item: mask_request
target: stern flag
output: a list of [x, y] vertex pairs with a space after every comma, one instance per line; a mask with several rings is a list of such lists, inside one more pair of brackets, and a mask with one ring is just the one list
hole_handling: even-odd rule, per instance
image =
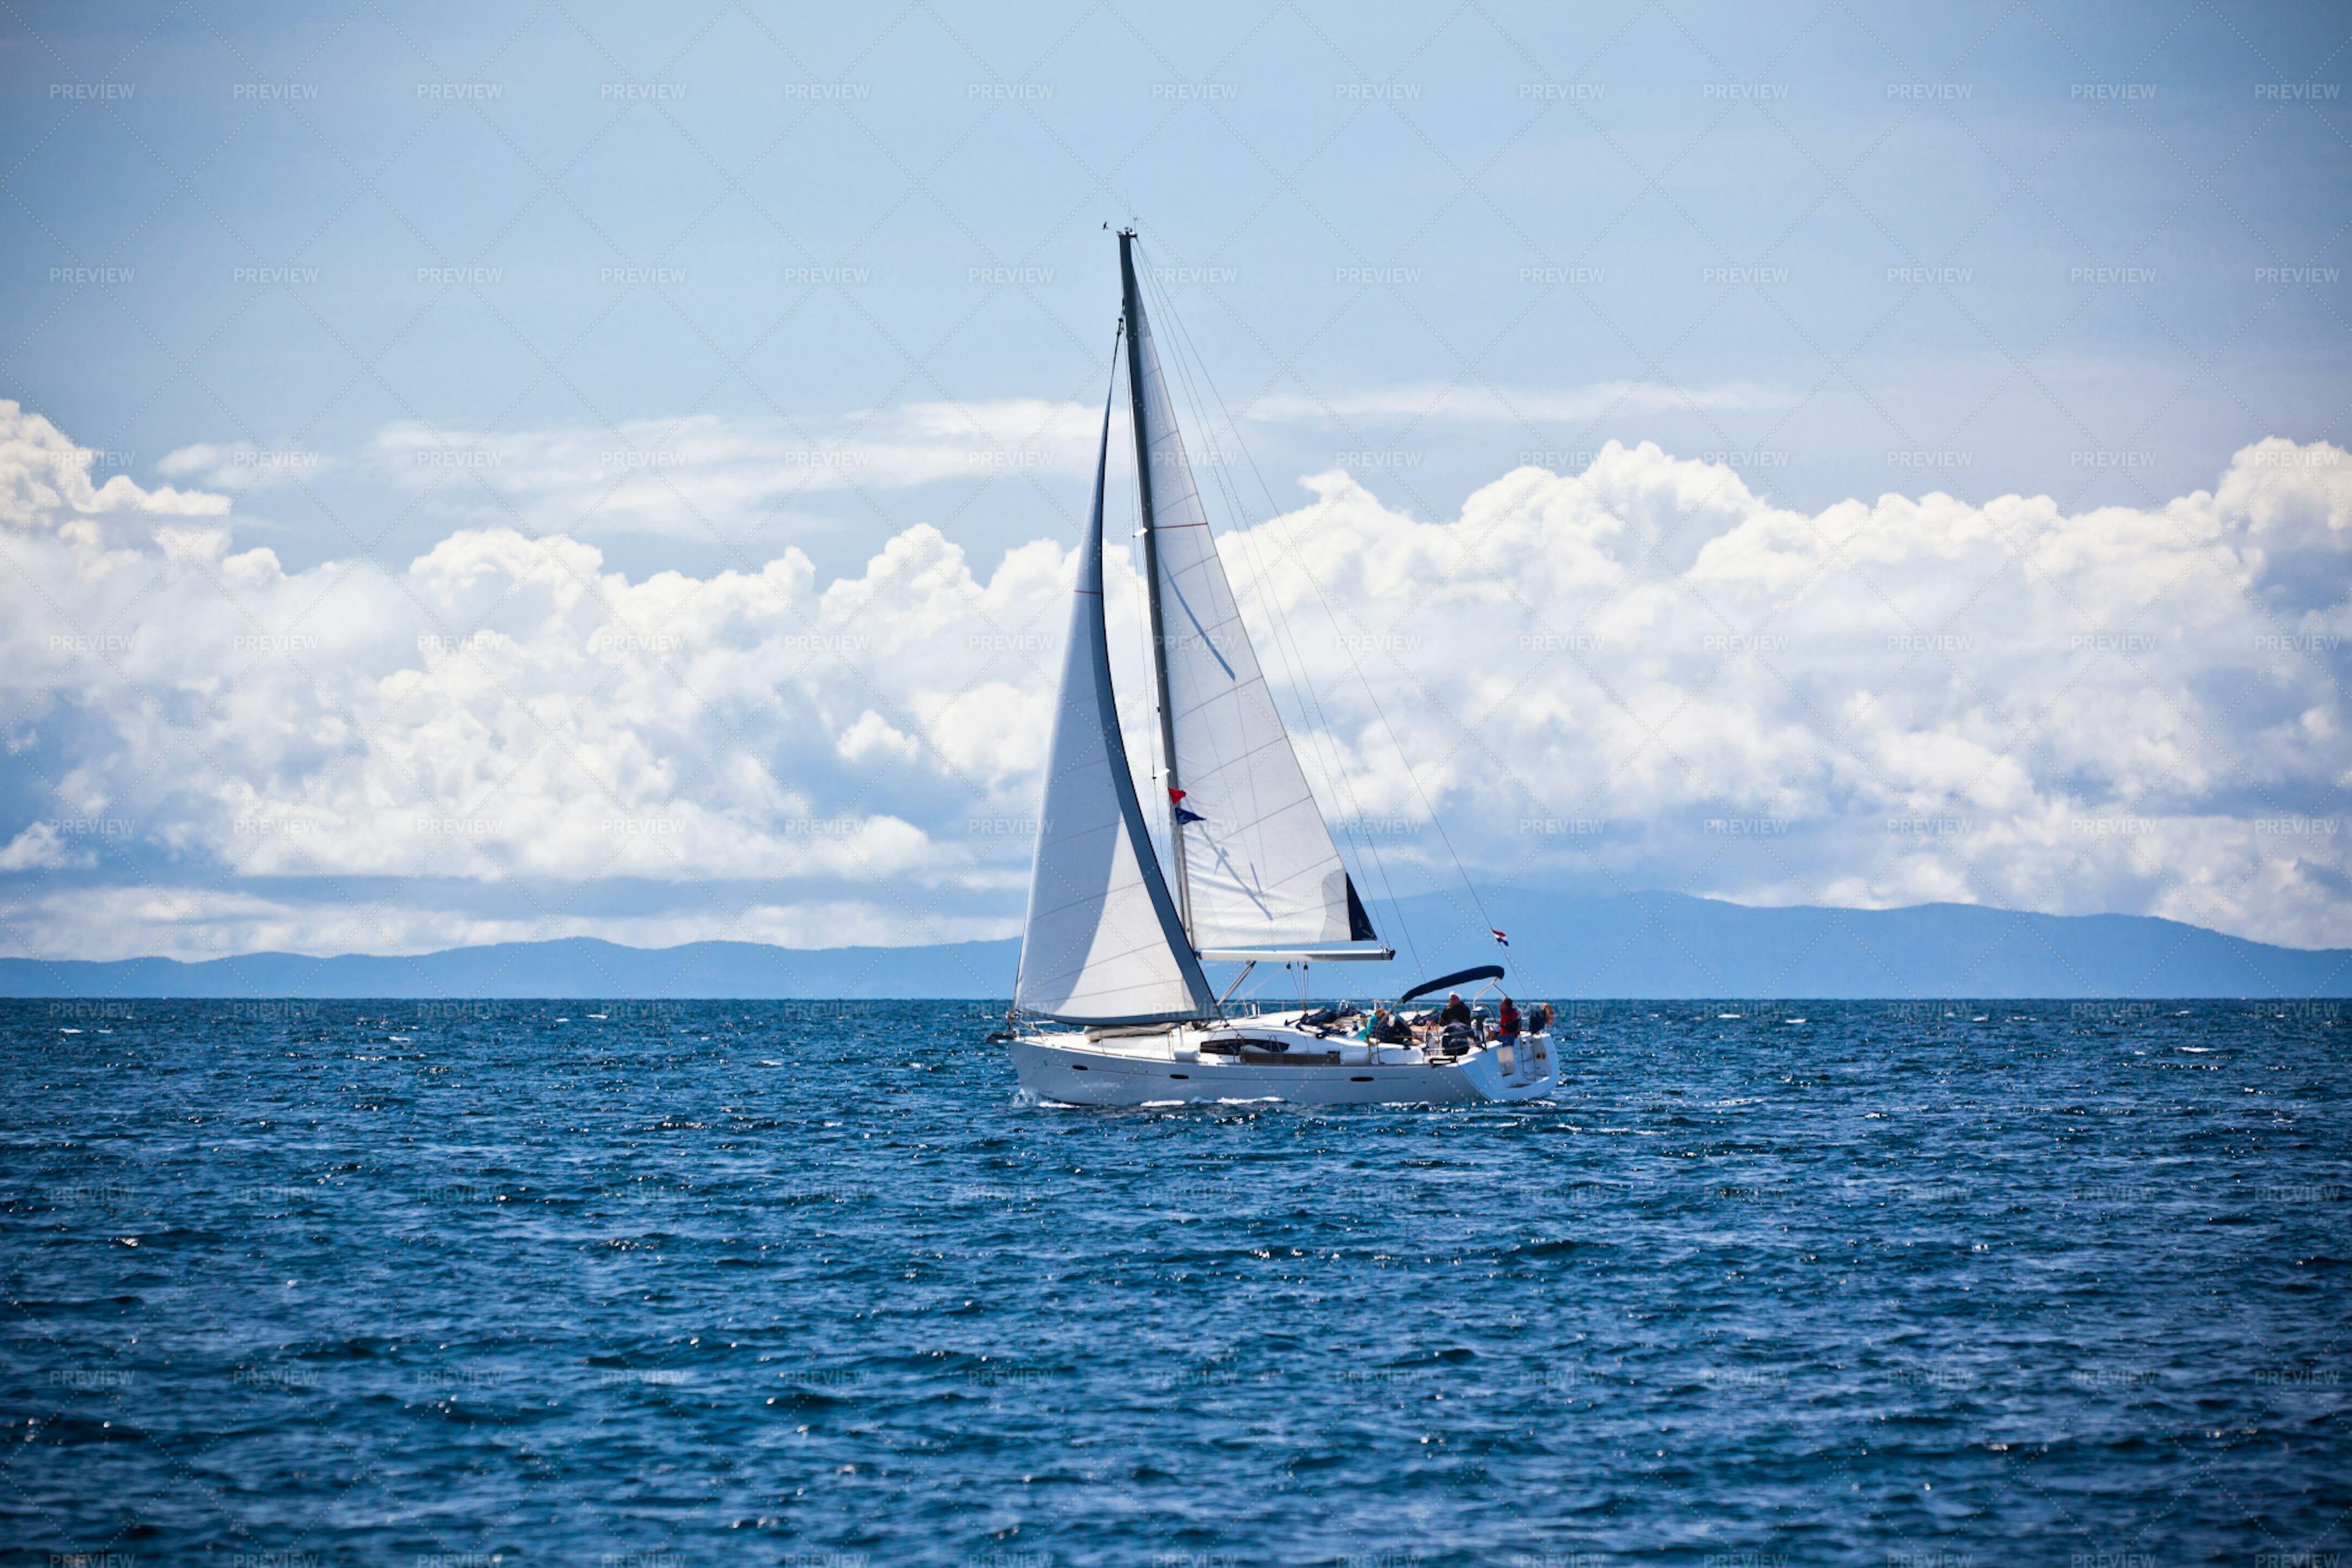
[[1490, 928], [1490, 933], [1498, 944], [1505, 947], [1508, 947], [1508, 939], [1504, 931]]

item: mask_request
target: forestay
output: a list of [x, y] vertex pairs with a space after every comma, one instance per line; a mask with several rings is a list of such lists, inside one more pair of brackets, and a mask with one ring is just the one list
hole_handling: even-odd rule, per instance
[[1122, 245], [1132, 396], [1155, 559], [1173, 783], [1191, 939], [1202, 950], [1371, 941], [1376, 937], [1307, 784], [1246, 634], [1196, 488], [1136, 282], [1132, 255]]
[[1109, 409], [1107, 404], [1091, 517], [1080, 552], [1071, 625], [1062, 676], [1015, 994], [1021, 1010], [1077, 1024], [1138, 1023], [1199, 1016], [1212, 1010], [1213, 996], [1181, 928], [1160, 871], [1132, 784], [1110, 683], [1102, 588], [1102, 517]]

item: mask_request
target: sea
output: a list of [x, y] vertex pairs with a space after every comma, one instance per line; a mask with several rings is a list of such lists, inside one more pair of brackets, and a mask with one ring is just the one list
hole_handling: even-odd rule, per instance
[[982, 1003], [115, 1001], [0, 1002], [0, 1562], [73, 1568], [208, 1563], [225, 1568], [794, 1565], [1606, 1568], [1606, 1564], [2335, 1568], [2352, 1552], [2352, 1005], [2331, 1003], [1559, 1003], [1564, 1082], [1551, 1101], [1463, 1108], [1079, 1110], [1025, 1102]]

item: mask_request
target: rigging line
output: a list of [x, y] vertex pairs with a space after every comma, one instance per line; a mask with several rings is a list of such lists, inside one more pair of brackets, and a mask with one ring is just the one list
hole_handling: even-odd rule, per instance
[[[1306, 677], [1307, 664], [1297, 647], [1297, 634], [1276, 605], [1266, 605], [1276, 649], [1311, 713], [1315, 733], [1312, 742], [1331, 786], [1352, 815], [1354, 827], [1344, 830], [1380, 880], [1381, 896], [1416, 967], [1421, 963], [1411, 924], [1394, 893], [1384, 858], [1363, 824], [1363, 810], [1343, 764], [1344, 756], [1316, 686]], [[1208, 418], [1209, 405], [1192, 384], [1195, 368], [1214, 396], [1216, 392], [1170, 296], [1152, 279], [1150, 284], [1161, 317], [1174, 325], [1171, 357], [1197, 415], [1199, 426], [1215, 433]], [[1247, 513], [1223, 463], [1212, 463], [1213, 475], [1259, 583], [1271, 582], [1248, 538]], [[1236, 448], [1248, 455], [1234, 421], [1218, 395], [1215, 403]]]
[[[1354, 826], [1344, 830], [1379, 879], [1381, 897], [1415, 966], [1421, 963], [1412, 924], [1394, 891], [1384, 857], [1363, 823], [1362, 806], [1343, 764], [1344, 757], [1317, 687], [1306, 676], [1307, 664], [1297, 647], [1297, 634], [1277, 606], [1268, 604], [1268, 617], [1279, 652], [1312, 715], [1317, 731], [1313, 743], [1332, 786], [1352, 814]], [[1207, 416], [1210, 405], [1192, 384], [1195, 368], [1210, 391], [1235, 448], [1255, 466], [1239, 433], [1170, 297], [1160, 295], [1160, 313], [1175, 326], [1171, 357], [1203, 427], [1213, 429]], [[1232, 479], [1215, 463], [1212, 475], [1235, 523], [1238, 535], [1259, 583], [1271, 583], [1246, 527], [1247, 515]], [[1270, 489], [1266, 491], [1269, 508], [1275, 508]]]
[[[1412, 763], [1410, 752], [1403, 746], [1377, 696], [1377, 692], [1352, 649], [1341, 645], [1391, 745], [1429, 816], [1429, 820], [1436, 832], [1482, 922], [1491, 931], [1494, 925], [1436, 810], [1434, 803]], [[1233, 433], [1236, 447], [1249, 466], [1275, 517], [1281, 513], [1246, 442], [1241, 439], [1237, 426], [1204, 364], [1200, 367], [1202, 376]], [[1341, 624], [1320, 582], [1311, 571], [1303, 574], [1316, 593], [1333, 626]], [[1181, 319], [1173, 318], [1176, 333], [1189, 344], [1189, 335]], [[1297, 547], [1291, 546], [1294, 555]]]
[[[1316, 685], [1306, 679], [1306, 661], [1298, 649], [1297, 631], [1276, 605], [1268, 605], [1269, 621], [1292, 679], [1313, 713], [1319, 731], [1315, 740], [1319, 752], [1328, 748], [1337, 756], [1336, 728], [1330, 723]], [[1176, 326], [1175, 363], [1204, 428], [1210, 405], [1191, 384], [1195, 368], [1206, 384], [1208, 375], [1182, 321], [1176, 314], [1171, 300], [1162, 300], [1162, 312]], [[1249, 515], [1223, 464], [1214, 464], [1212, 475], [1231, 514], [1242, 546], [1252, 557], [1252, 565], [1260, 583], [1271, 581], [1248, 534]], [[1381, 863], [1379, 852], [1360, 828], [1361, 809], [1345, 769], [1326, 756], [1320, 758], [1335, 790], [1346, 796], [1360, 823], [1349, 837], [1362, 838], [1364, 851], [1378, 868]], [[1236, 426], [1219, 397], [1215, 403], [1236, 447], [1248, 456]]]
[[[1431, 823], [1435, 829], [1482, 921], [1492, 931], [1493, 926], [1475, 889], [1451, 841], [1432, 799], [1412, 765], [1410, 755], [1398, 738], [1379, 700], [1374, 688], [1352, 651], [1341, 646], [1365, 689], [1383, 729], [1428, 811]], [[1271, 490], [1246, 444], [1239, 437], [1238, 429], [1203, 363], [1200, 368], [1202, 379], [1208, 385], [1233, 432], [1236, 447], [1250, 466], [1274, 515], [1280, 516], [1280, 510], [1271, 494]], [[1338, 616], [1321, 584], [1311, 571], [1303, 574], [1316, 592], [1333, 625], [1339, 625]], [[1171, 311], [1177, 333], [1189, 343], [1189, 336], [1181, 319], [1175, 319]], [[1295, 544], [1293, 553], [1297, 553]]]
[[[1318, 689], [1306, 677], [1306, 661], [1297, 649], [1296, 633], [1277, 605], [1268, 604], [1269, 622], [1292, 681], [1312, 711], [1318, 731], [1313, 740], [1319, 753], [1330, 749], [1332, 755], [1318, 756], [1335, 791], [1345, 795], [1360, 823], [1361, 811], [1345, 770], [1331, 760], [1336, 752], [1335, 731], [1324, 710]], [[1203, 382], [1207, 379], [1183, 323], [1174, 310], [1172, 300], [1152, 283], [1160, 313], [1176, 327], [1177, 339], [1171, 342], [1172, 360], [1198, 416], [1196, 424], [1214, 433], [1207, 416], [1210, 405], [1192, 385], [1192, 371], [1199, 367]], [[1249, 552], [1258, 582], [1270, 581], [1256, 559], [1255, 547], [1247, 541], [1248, 514], [1222, 463], [1212, 463], [1212, 473], [1244, 549]], [[1241, 446], [1229, 415], [1225, 421], [1237, 447]], [[1378, 854], [1366, 840], [1365, 853], [1378, 864]]]

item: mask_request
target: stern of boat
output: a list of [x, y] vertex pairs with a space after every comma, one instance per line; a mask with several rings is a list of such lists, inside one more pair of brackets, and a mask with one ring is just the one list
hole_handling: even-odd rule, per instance
[[1490, 1100], [1512, 1100], [1539, 1098], [1551, 1094], [1559, 1080], [1557, 1055], [1549, 1034], [1524, 1036], [1512, 1042], [1493, 1044], [1461, 1061], [1460, 1068], [1481, 1095]]

